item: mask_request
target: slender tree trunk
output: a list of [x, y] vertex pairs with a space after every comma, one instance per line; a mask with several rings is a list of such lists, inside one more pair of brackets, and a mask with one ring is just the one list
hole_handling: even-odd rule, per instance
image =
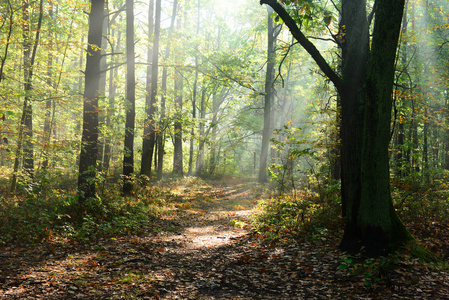
[[201, 176], [203, 172], [204, 157], [204, 153], [205, 143], [206, 137], [204, 133], [204, 125], [206, 114], [205, 102], [206, 94], [206, 92], [205, 81], [203, 77], [203, 87], [201, 95], [200, 107], [199, 126], [199, 141], [197, 157], [196, 162], [196, 169], [195, 173], [197, 176]]
[[[107, 74], [105, 70], [107, 69], [106, 50], [108, 42], [106, 35], [107, 31], [108, 33], [109, 20], [107, 16], [108, 10], [105, 6], [105, 10], [103, 24], [103, 31], [104, 35], [102, 39], [102, 43], [101, 48], [102, 56], [100, 64], [100, 68], [101, 72], [100, 74], [99, 91], [100, 98], [99, 99], [99, 112], [98, 151], [99, 151], [98, 155], [99, 167], [103, 168], [104, 155], [105, 141], [105, 136], [106, 128], [105, 123], [106, 115], [105, 117], [106, 95], [106, 76]], [[106, 6], [107, 4], [107, 0], [105, 0]]]
[[33, 69], [40, 37], [41, 28], [43, 16], [43, 0], [40, 0], [39, 5], [39, 18], [33, 45], [31, 38], [30, 4], [29, 0], [24, 0], [22, 3], [23, 29], [23, 43], [24, 87], [25, 98], [24, 98], [22, 115], [19, 127], [19, 135], [12, 179], [10, 189], [11, 193], [16, 190], [17, 175], [22, 148], [22, 142], [24, 143], [23, 150], [24, 159], [23, 160], [23, 168], [27, 177], [27, 180], [32, 180], [34, 173], [34, 147], [32, 139], [33, 139], [33, 119], [31, 97], [32, 89]]
[[[147, 59], [151, 56], [152, 66], [147, 68], [147, 88], [146, 109], [146, 114], [147, 118], [145, 122], [143, 141], [143, 145], [141, 165], [141, 175], [151, 176], [151, 166], [155, 142], [155, 131], [154, 116], [156, 112], [158, 74], [159, 52], [160, 27], [161, 17], [161, 0], [156, 0], [155, 5], [154, 36], [152, 50], [148, 54]], [[153, 10], [152, 2], [151, 0], [149, 11], [149, 24], [153, 24], [152, 20]], [[149, 25], [149, 36], [151, 39], [153, 29], [153, 25]], [[151, 70], [151, 76], [148, 75]]]
[[[50, 90], [50, 97], [46, 100], [45, 105], [44, 131], [44, 138], [43, 145], [44, 159], [42, 165], [43, 170], [47, 169], [49, 163], [49, 159], [48, 157], [49, 153], [49, 149], [51, 141], [51, 125], [52, 105], [53, 101], [52, 97], [53, 85], [53, 56], [52, 51], [49, 51], [47, 58], [47, 78], [46, 82], [49, 90]], [[48, 11], [50, 22], [50, 29], [47, 34], [48, 36], [50, 46], [53, 44], [53, 30], [52, 32], [54, 22], [53, 19], [53, 1], [49, 1], [48, 6]]]
[[[183, 176], [183, 165], [182, 132], [183, 129], [182, 124], [182, 120], [183, 94], [182, 96], [183, 88], [183, 79], [180, 69], [176, 69], [174, 87], [175, 85], [175, 110], [174, 133], [174, 146], [173, 169], [173, 175]], [[181, 17], [179, 17], [177, 23], [177, 29], [180, 33], [182, 26], [181, 21]], [[181, 53], [179, 50], [176, 55], [176, 60], [178, 66], [181, 58]]]
[[99, 92], [100, 70], [101, 53], [100, 49], [102, 41], [103, 22], [105, 2], [104, 0], [91, 0], [91, 11], [89, 15], [88, 47], [86, 58], [85, 85], [83, 99], [83, 126], [81, 146], [78, 183], [79, 197], [80, 203], [83, 204], [86, 199], [96, 197], [95, 181], [96, 173], [96, 166], [98, 151], [97, 143], [98, 141], [98, 104]]
[[[121, 32], [119, 29], [117, 36], [116, 44], [112, 44], [111, 68], [109, 72], [109, 96], [108, 94], [109, 102], [106, 117], [106, 127], [109, 132], [105, 139], [105, 145], [103, 159], [103, 166], [104, 170], [109, 170], [112, 153], [113, 143], [112, 139], [112, 135], [109, 131], [114, 131], [111, 118], [115, 111], [115, 100], [117, 87], [116, 80], [118, 76], [118, 69], [116, 65], [117, 61], [115, 53], [117, 53], [121, 46]], [[113, 28], [111, 36], [115, 36], [115, 31]]]
[[130, 177], [134, 171], [134, 137], [135, 115], [135, 60], [134, 37], [134, 0], [126, 0], [126, 35], [127, 33], [126, 42], [127, 64], [127, 71], [126, 110], [125, 138], [124, 143], [123, 175], [124, 179], [123, 192], [124, 195], [129, 195], [132, 191], [132, 181]]
[[275, 41], [273, 21], [271, 17], [273, 10], [270, 8], [268, 8], [268, 30], [267, 61], [267, 65], [265, 83], [264, 119], [262, 138], [262, 144], [260, 160], [258, 177], [258, 181], [262, 183], [266, 182], [268, 178], [267, 175], [267, 165], [269, 145], [269, 140], [271, 136], [271, 104], [273, 92], [274, 69], [275, 59], [275, 54], [274, 47], [276, 42]]
[[[192, 118], [194, 122], [196, 119], [196, 103], [198, 84], [198, 55], [195, 55], [195, 77], [193, 85], [192, 106]], [[191, 134], [189, 148], [188, 174], [191, 175], [193, 174], [193, 166], [194, 146], [194, 142], [195, 130], [193, 125], [191, 129]], [[197, 7], [197, 24], [196, 33], [197, 37], [199, 35], [200, 23], [200, 6], [201, 0], [198, 0]]]
[[169, 35], [165, 53], [163, 70], [162, 77], [161, 87], [162, 91], [161, 98], [161, 113], [159, 125], [159, 129], [156, 134], [157, 134], [158, 146], [158, 159], [157, 178], [158, 180], [162, 179], [163, 173], [163, 166], [165, 146], [165, 129], [167, 125], [166, 122], [166, 104], [167, 82], [167, 72], [168, 72], [166, 64], [167, 64], [170, 54], [171, 39], [174, 28], [175, 21], [177, 12], [178, 1], [174, 0], [171, 21], [169, 31]]
[[[396, 148], [397, 152], [395, 158], [396, 163], [398, 168], [397, 173], [398, 177], [403, 177], [405, 174], [404, 169], [405, 149], [405, 130], [404, 125], [405, 119], [406, 97], [400, 97], [399, 99], [400, 101], [397, 114], [398, 116], [398, 128]], [[407, 60], [408, 44], [406, 38], [408, 22], [407, 17], [407, 1], [403, 16], [402, 27], [402, 35], [404, 39], [402, 43], [402, 59], [401, 57], [403, 67], [405, 68], [407, 64]]]

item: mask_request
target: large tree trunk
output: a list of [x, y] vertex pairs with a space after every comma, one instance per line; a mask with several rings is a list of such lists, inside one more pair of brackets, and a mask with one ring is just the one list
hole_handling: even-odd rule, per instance
[[[375, 254], [381, 254], [408, 241], [412, 237], [399, 219], [393, 206], [390, 191], [389, 160], [388, 148], [390, 139], [390, 132], [392, 104], [392, 96], [394, 77], [396, 52], [401, 25], [404, 5], [404, 0], [380, 0], [376, 2], [377, 7], [373, 33], [371, 51], [366, 72], [365, 89], [365, 103], [362, 107], [364, 115], [362, 146], [360, 168], [361, 172], [359, 180], [361, 184], [361, 191], [360, 200], [354, 199], [352, 206], [348, 207], [347, 220], [347, 226], [341, 246], [351, 248], [357, 244], [359, 239], [362, 245], [366, 246], [368, 252]], [[368, 27], [364, 35], [368, 42]], [[364, 8], [365, 3], [361, 1]]]
[[105, 0], [91, 0], [91, 10], [89, 18], [88, 46], [86, 58], [85, 85], [83, 99], [83, 126], [81, 146], [78, 183], [79, 197], [80, 202], [83, 203], [87, 198], [96, 197], [95, 181], [96, 171], [96, 164], [98, 152], [97, 142], [98, 140], [98, 107], [100, 72], [101, 51], [100, 50], [102, 39], [104, 6]]
[[273, 0], [262, 0], [261, 3], [267, 3], [275, 9], [295, 37], [313, 58], [323, 72], [335, 85], [341, 98], [342, 106], [342, 200], [346, 210], [346, 227], [341, 245], [343, 249], [360, 251], [364, 245], [366, 251], [376, 255], [386, 252], [413, 240], [394, 210], [390, 193], [389, 159], [388, 150], [389, 145], [392, 102], [392, 94], [396, 53], [404, 5], [404, 0], [376, 0], [376, 14], [370, 50], [370, 37], [365, 0], [342, 0], [342, 25], [344, 36], [343, 53], [344, 65], [341, 79], [330, 67], [317, 49], [303, 34], [282, 6]]

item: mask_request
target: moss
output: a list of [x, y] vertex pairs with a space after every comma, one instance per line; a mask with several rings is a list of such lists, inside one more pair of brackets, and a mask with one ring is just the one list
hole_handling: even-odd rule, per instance
[[405, 248], [412, 256], [429, 263], [432, 262], [440, 262], [441, 260], [432, 253], [425, 248], [420, 242], [415, 239], [413, 239], [409, 241], [405, 247]]

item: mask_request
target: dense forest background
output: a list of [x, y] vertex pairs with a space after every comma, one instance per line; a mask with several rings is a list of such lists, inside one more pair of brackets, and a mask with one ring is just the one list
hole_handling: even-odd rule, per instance
[[[63, 199], [67, 205], [95, 198], [94, 206], [105, 200], [112, 190], [127, 196], [138, 192], [141, 187], [155, 185], [158, 180], [194, 176], [210, 179], [231, 176], [255, 178], [261, 183], [271, 181], [278, 194], [310, 190], [322, 200], [340, 189], [340, 99], [334, 86], [292, 36], [286, 25], [272, 9], [253, 1], [234, 1], [230, 4], [212, 0], [186, 1], [92, 1], [92, 7], [87, 1], [27, 1], [4, 0], [1, 7], [0, 130], [1, 137], [0, 174], [2, 201], [6, 207], [16, 197], [29, 197], [38, 201]], [[446, 219], [447, 210], [449, 155], [449, 95], [447, 54], [448, 46], [449, 7], [446, 1], [406, 1], [395, 67], [391, 137], [389, 152], [393, 201], [397, 210], [426, 220]], [[341, 5], [332, 1], [284, 1], [299, 27], [316, 46], [334, 70], [341, 71], [341, 46], [346, 34], [339, 26]], [[98, 76], [90, 77], [89, 60], [98, 59]], [[99, 46], [88, 42], [100, 27]], [[87, 96], [92, 83], [95, 87], [92, 100]], [[374, 2], [367, 0], [367, 12], [372, 11]], [[338, 200], [333, 200], [333, 206], [338, 207]], [[104, 6], [104, 11], [92, 9]]]
[[[205, 295], [225, 299], [246, 293], [251, 299], [271, 295], [273, 299], [318, 296], [323, 299], [356, 297], [389, 296], [447, 298], [449, 291], [447, 270], [449, 222], [449, 2], [442, 0], [258, 0], [171, 0], [0, 0], [0, 270], [0, 291], [21, 300], [40, 292], [53, 299], [79, 293], [79, 298], [109, 297], [113, 289], [117, 300], [127, 289], [143, 297], [200, 299]], [[43, 275], [50, 267], [52, 276]]]
[[[161, 140], [157, 147], [164, 147], [163, 156], [153, 156], [152, 176], [173, 173], [174, 143], [177, 131], [182, 135], [182, 171], [178, 174], [254, 176], [259, 170], [264, 112], [265, 78], [267, 54], [267, 11], [254, 3], [240, 1], [230, 6], [216, 2], [185, 3], [180, 1], [174, 9], [173, 3], [161, 3], [158, 87], [152, 118]], [[1, 153], [2, 179], [5, 184], [15, 175], [23, 183], [27, 176], [34, 177], [33, 182], [41, 188], [64, 179], [75, 184], [78, 168], [83, 117], [83, 100], [87, 34], [87, 12], [90, 8], [85, 1], [63, 2], [31, 2], [24, 13], [21, 1], [11, 1], [2, 6], [4, 47], [2, 54], [2, 148]], [[283, 139], [287, 128], [295, 142], [294, 148], [313, 150], [314, 154], [303, 158], [296, 169], [303, 174], [312, 167], [317, 172], [328, 165], [320, 157], [331, 159], [326, 147], [331, 148], [335, 105], [331, 90], [321, 76], [314, 76], [316, 70], [299, 47], [291, 46], [292, 38], [279, 23], [275, 47], [276, 54], [271, 131], [278, 133], [272, 136], [279, 144]], [[117, 180], [122, 171], [124, 151], [125, 115], [129, 105], [126, 95], [127, 60], [125, 43], [127, 36], [124, 3], [109, 1], [104, 25], [99, 102], [98, 170], [104, 180]], [[144, 127], [149, 125], [147, 112], [150, 82], [147, 75], [153, 64], [151, 60], [155, 34], [149, 34], [148, 21], [154, 22], [147, 3], [137, 2], [135, 8], [135, 101], [134, 162], [136, 175], [140, 172]], [[277, 176], [282, 158], [279, 150], [273, 149], [269, 155], [271, 174]], [[332, 56], [332, 43], [323, 40], [320, 44]], [[318, 37], [325, 34], [324, 27], [318, 32], [310, 32]], [[27, 77], [31, 77], [30, 88], [26, 90]]]

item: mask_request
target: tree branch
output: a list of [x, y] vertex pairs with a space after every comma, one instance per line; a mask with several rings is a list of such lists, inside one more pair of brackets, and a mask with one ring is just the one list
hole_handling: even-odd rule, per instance
[[311, 56], [323, 72], [333, 83], [337, 90], [341, 89], [342, 82], [341, 79], [333, 69], [329, 65], [314, 44], [309, 41], [298, 27], [296, 23], [281, 4], [280, 4], [275, 0], [261, 0], [259, 4], [266, 4], [272, 7], [273, 9], [285, 23], [294, 37], [301, 45]]

